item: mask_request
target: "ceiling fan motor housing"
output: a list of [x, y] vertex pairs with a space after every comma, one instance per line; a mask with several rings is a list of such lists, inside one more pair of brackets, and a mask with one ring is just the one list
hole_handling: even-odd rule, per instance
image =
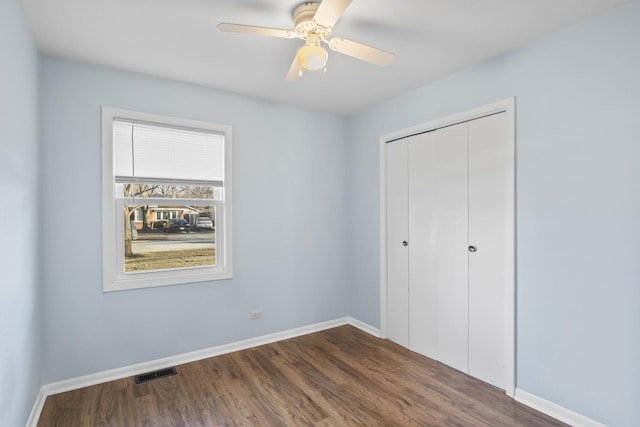
[[309, 2], [301, 5], [296, 8], [293, 15], [296, 32], [300, 38], [307, 40], [310, 34], [317, 34], [319, 41], [327, 38], [331, 33], [331, 28], [326, 28], [315, 23], [313, 19], [319, 7], [320, 3]]

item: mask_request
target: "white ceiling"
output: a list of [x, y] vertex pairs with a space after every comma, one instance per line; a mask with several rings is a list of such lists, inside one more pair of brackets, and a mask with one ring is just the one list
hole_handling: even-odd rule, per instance
[[601, 13], [628, 0], [354, 0], [334, 29], [333, 34], [395, 53], [397, 58], [391, 67], [382, 68], [330, 51], [326, 75], [321, 72], [307, 73], [299, 82], [285, 82], [285, 76], [296, 52], [303, 42], [298, 39], [285, 39], [219, 32], [216, 26], [220, 21], [289, 29], [293, 28], [292, 11], [302, 2], [295, 0], [21, 0], [39, 49], [46, 54], [187, 82], [300, 106], [343, 114], [350, 114], [443, 77], [468, 66], [498, 55], [530, 41]]

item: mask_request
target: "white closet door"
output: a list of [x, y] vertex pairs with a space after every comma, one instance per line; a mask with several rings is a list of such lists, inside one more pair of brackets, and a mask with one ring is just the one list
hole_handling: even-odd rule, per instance
[[514, 191], [513, 150], [508, 133], [507, 118], [505, 112], [469, 122], [469, 245], [477, 248], [476, 252], [469, 252], [469, 374], [504, 390], [507, 385], [506, 356], [507, 352], [506, 327], [508, 317], [507, 308], [513, 305], [506, 299], [513, 280], [513, 261], [512, 257], [514, 241]]
[[437, 338], [438, 360], [463, 372], [468, 372], [468, 272], [467, 268], [468, 214], [468, 148], [467, 139], [468, 127], [465, 122], [436, 131], [436, 161], [435, 169], [437, 183], [436, 198], [438, 207], [436, 229], [437, 252], [436, 279], [438, 284], [437, 313]]
[[411, 239], [409, 246], [409, 349], [437, 360], [437, 286], [436, 267], [437, 263], [436, 240], [437, 218], [436, 200], [437, 192], [436, 167], [436, 131], [410, 137], [409, 144], [409, 234]]
[[408, 143], [407, 138], [386, 144], [387, 177], [386, 179], [387, 193], [387, 329], [389, 339], [405, 347], [409, 346], [409, 335], [408, 262], [408, 247], [402, 244], [408, 241]]

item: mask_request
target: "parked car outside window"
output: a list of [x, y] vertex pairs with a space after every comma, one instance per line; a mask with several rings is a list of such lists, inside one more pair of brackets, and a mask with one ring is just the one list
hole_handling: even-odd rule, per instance
[[194, 227], [196, 231], [199, 230], [213, 230], [213, 223], [211, 219], [207, 217], [199, 217], [197, 219]]
[[184, 231], [189, 232], [190, 230], [190, 225], [188, 221], [184, 219], [178, 218], [176, 219], [171, 219], [169, 224], [166, 230], [164, 231], [171, 232], [175, 232]]

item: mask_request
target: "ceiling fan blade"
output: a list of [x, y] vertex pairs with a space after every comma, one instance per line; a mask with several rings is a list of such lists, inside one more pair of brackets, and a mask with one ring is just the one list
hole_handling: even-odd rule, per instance
[[329, 48], [334, 51], [350, 56], [354, 57], [367, 62], [381, 66], [387, 66], [393, 63], [395, 55], [391, 53], [340, 37], [330, 39], [329, 44]]
[[314, 16], [313, 21], [318, 25], [325, 28], [333, 27], [340, 18], [349, 5], [351, 4], [352, 0], [323, 0], [317, 10]]
[[286, 79], [286, 81], [296, 81], [301, 79], [303, 75], [303, 70], [299, 63], [298, 59], [296, 55], [287, 74]]
[[297, 37], [295, 31], [274, 28], [228, 23], [221, 23], [217, 26], [220, 31], [238, 33], [259, 35], [292, 39]]

